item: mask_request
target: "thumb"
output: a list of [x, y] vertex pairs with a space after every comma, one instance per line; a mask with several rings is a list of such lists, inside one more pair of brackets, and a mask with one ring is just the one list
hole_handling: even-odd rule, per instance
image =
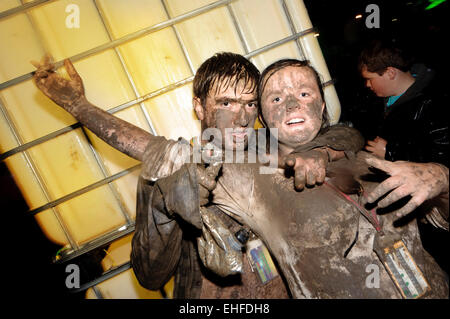
[[67, 72], [71, 79], [76, 81], [80, 83], [82, 82], [81, 78], [70, 60], [71, 59], [65, 59], [64, 61], [64, 65]]

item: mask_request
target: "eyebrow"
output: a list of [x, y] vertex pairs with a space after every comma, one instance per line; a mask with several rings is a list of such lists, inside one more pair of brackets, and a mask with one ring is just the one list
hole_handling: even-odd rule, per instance
[[238, 99], [230, 97], [221, 97], [219, 98], [215, 98], [215, 102], [217, 103], [228, 102], [248, 103], [253, 102], [257, 102], [257, 99]]
[[[313, 87], [309, 85], [301, 85], [295, 88], [300, 89], [305, 89], [305, 88], [307, 89], [314, 90], [314, 87]], [[279, 94], [283, 92], [282, 90], [274, 90], [276, 91], [272, 91], [265, 94], [268, 96], [275, 94]]]

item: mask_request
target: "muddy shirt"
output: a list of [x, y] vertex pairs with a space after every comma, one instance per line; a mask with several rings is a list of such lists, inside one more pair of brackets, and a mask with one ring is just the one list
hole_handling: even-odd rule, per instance
[[[247, 259], [243, 255], [243, 274], [234, 275], [223, 278], [213, 273], [204, 267], [199, 258], [197, 250], [196, 238], [200, 235], [199, 231], [176, 214], [181, 211], [184, 217], [194, 218], [199, 215], [198, 184], [196, 174], [196, 164], [188, 164], [190, 151], [190, 144], [183, 140], [176, 141], [169, 141], [161, 137], [158, 141], [149, 146], [146, 151], [137, 190], [137, 204], [136, 227], [132, 242], [131, 263], [135, 274], [140, 284], [147, 289], [156, 290], [164, 286], [171, 277], [175, 275], [174, 298], [245, 298], [249, 299], [266, 298], [289, 298], [288, 291], [286, 285], [279, 276], [263, 286], [256, 274], [252, 272]], [[213, 207], [209, 207], [218, 214], [233, 233], [240, 228], [238, 223]]]
[[[213, 202], [223, 211], [251, 228], [266, 244], [282, 270], [294, 298], [402, 298], [386, 270], [373, 250], [376, 229], [359, 212], [356, 208], [325, 183], [299, 192], [295, 191], [293, 185], [293, 178], [287, 178], [281, 168], [274, 174], [260, 174], [258, 165], [224, 164], [221, 177], [213, 194]], [[448, 298], [448, 278], [427, 252], [423, 249], [415, 218], [400, 227], [396, 227], [394, 214], [377, 215], [385, 233], [401, 236], [432, 289], [425, 297], [432, 298]], [[355, 159], [345, 159], [329, 164], [329, 170], [344, 167], [351, 170], [368, 193], [376, 184], [361, 179], [369, 172], [360, 152]], [[379, 267], [379, 288], [369, 288], [366, 283], [371, 267]], [[352, 245], [358, 231], [356, 244]]]

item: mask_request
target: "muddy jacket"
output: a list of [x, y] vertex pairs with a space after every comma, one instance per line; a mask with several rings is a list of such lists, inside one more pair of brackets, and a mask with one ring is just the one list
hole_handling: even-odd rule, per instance
[[405, 160], [417, 162], [437, 162], [449, 166], [449, 141], [447, 112], [450, 102], [448, 95], [445, 91], [437, 88], [437, 79], [434, 79], [434, 72], [423, 65], [414, 65], [410, 73], [416, 74], [416, 80], [413, 84], [395, 103], [388, 107], [385, 105], [385, 118], [380, 128], [379, 136], [387, 140], [385, 159], [393, 161], [400, 160]]
[[[175, 278], [173, 298], [289, 298], [288, 291], [280, 276], [263, 285], [252, 271], [246, 259], [243, 260], [243, 274], [230, 276], [223, 278], [215, 274], [204, 267], [198, 256], [196, 238], [200, 235], [200, 231], [181, 218], [179, 212], [185, 217], [199, 215], [198, 196], [199, 189], [196, 172], [196, 164], [187, 164], [189, 157], [190, 146], [183, 140], [176, 142], [161, 139], [160, 143], [152, 144], [146, 151], [143, 167], [138, 183], [137, 192], [137, 209], [135, 233], [132, 242], [131, 264], [138, 280], [142, 286], [148, 289], [155, 290], [162, 288], [173, 275]], [[215, 211], [225, 225], [234, 233], [242, 227], [238, 223], [212, 206], [208, 209]]]
[[[199, 260], [196, 248], [195, 239], [200, 232], [180, 217], [198, 214], [198, 186], [195, 166], [191, 164], [184, 164], [188, 161], [189, 145], [182, 141], [168, 141], [161, 137], [160, 142], [149, 146], [144, 157], [142, 172], [138, 182], [136, 228], [132, 243], [131, 264], [138, 280], [143, 287], [154, 290], [161, 288], [171, 277], [175, 276], [174, 298], [285, 298], [289, 295], [281, 277], [277, 277], [264, 286], [252, 271], [245, 257], [243, 263], [243, 274], [221, 278], [206, 269]], [[324, 146], [339, 150], [355, 151], [362, 148], [364, 141], [358, 132], [349, 128], [335, 126], [315, 140], [313, 144], [300, 148], [298, 152]], [[213, 206], [209, 208], [216, 211], [223, 221], [234, 232], [240, 228], [240, 224]]]
[[[332, 180], [327, 180], [323, 185], [305, 189], [301, 192], [294, 191], [292, 177], [287, 179], [282, 169], [274, 174], [260, 174], [257, 165], [224, 164], [222, 168], [223, 173], [213, 193], [213, 202], [223, 211], [251, 228], [266, 244], [282, 270], [294, 298], [402, 298], [400, 292], [375, 251], [383, 253], [385, 246], [376, 243], [402, 240], [413, 257], [416, 264], [431, 287], [430, 292], [418, 285], [419, 280], [410, 279], [411, 290], [406, 291], [410, 297], [428, 291], [423, 297], [434, 298], [448, 298], [448, 278], [428, 253], [423, 248], [417, 226], [416, 212], [400, 220], [386, 211], [376, 216], [384, 236], [380, 235], [373, 224], [359, 212], [353, 202], [358, 202], [358, 195], [351, 195], [351, 202], [333, 188]], [[360, 152], [355, 159], [343, 159], [329, 164], [329, 172], [350, 172], [361, 184], [365, 192], [369, 192], [377, 184], [361, 156], [367, 153]], [[368, 275], [376, 272], [375, 283]], [[394, 255], [393, 259], [401, 261], [401, 256]], [[396, 269], [398, 274], [403, 271]]]

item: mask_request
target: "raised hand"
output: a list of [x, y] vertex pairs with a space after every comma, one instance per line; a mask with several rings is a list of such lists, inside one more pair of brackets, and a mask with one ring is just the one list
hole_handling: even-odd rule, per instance
[[31, 62], [37, 69], [35, 72], [33, 77], [36, 85], [44, 94], [57, 104], [70, 112], [81, 102], [85, 102], [86, 101], [84, 88], [82, 80], [69, 59], [64, 60], [64, 66], [70, 78], [67, 79], [55, 72], [55, 66], [50, 56], [46, 55], [40, 62], [32, 61]]

